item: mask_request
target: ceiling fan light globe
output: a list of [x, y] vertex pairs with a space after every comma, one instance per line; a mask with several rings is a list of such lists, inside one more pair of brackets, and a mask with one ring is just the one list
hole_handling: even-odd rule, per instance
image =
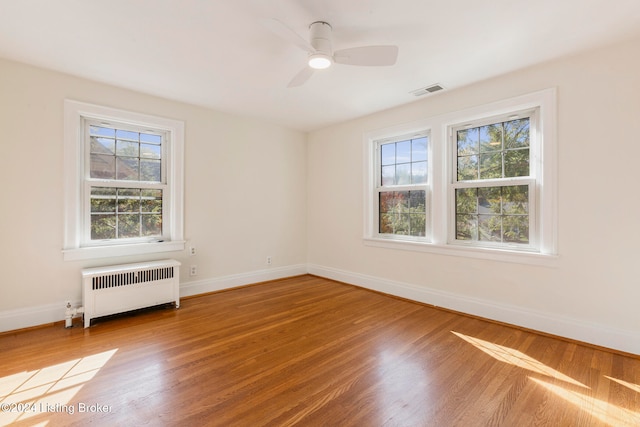
[[331, 58], [327, 55], [323, 54], [311, 54], [308, 59], [308, 64], [311, 68], [316, 69], [325, 69], [331, 66], [332, 62]]

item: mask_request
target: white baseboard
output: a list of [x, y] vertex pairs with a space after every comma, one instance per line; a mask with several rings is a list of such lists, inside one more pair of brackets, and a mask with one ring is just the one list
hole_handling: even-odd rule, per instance
[[180, 288], [180, 296], [183, 297], [218, 291], [246, 285], [300, 275], [308, 273], [306, 264], [297, 265], [275, 268], [271, 268], [245, 273], [231, 275], [215, 278], [181, 283]]
[[[58, 303], [36, 306], [0, 312], [0, 332], [3, 332], [49, 324], [59, 321], [64, 320], [66, 307], [66, 301], [61, 301]], [[78, 302], [76, 306], [80, 305]]]
[[396, 296], [496, 321], [600, 346], [633, 354], [640, 355], [640, 334], [631, 331], [621, 330], [557, 315], [504, 304], [498, 304], [491, 301], [473, 298], [416, 285], [398, 282], [332, 268], [309, 264], [307, 268], [308, 273]]

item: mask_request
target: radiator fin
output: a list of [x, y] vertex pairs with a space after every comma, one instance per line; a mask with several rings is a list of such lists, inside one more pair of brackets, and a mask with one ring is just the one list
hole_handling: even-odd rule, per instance
[[174, 267], [162, 267], [138, 271], [107, 274], [98, 276], [92, 278], [92, 289], [96, 290], [112, 288], [139, 283], [154, 282], [167, 279], [170, 279], [174, 277]]

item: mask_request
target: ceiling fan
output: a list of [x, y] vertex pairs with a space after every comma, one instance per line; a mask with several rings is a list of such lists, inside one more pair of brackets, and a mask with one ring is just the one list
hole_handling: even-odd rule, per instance
[[266, 22], [267, 27], [284, 39], [291, 42], [308, 53], [308, 65], [295, 75], [288, 85], [289, 88], [299, 86], [305, 83], [313, 74], [318, 69], [328, 68], [334, 63], [359, 66], [390, 66], [396, 63], [398, 52], [398, 47], [394, 45], [380, 45], [356, 47], [332, 51], [332, 28], [329, 23], [322, 21], [315, 21], [309, 25], [309, 42], [277, 19], [271, 19]]

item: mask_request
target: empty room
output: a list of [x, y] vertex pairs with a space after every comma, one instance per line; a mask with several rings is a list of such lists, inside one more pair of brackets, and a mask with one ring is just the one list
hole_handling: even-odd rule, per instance
[[3, 194], [0, 217], [0, 425], [30, 426], [141, 425], [176, 426], [640, 426], [640, 192], [640, 2], [635, 0], [493, 1], [359, 0], [93, 0], [0, 0], [0, 176]]

